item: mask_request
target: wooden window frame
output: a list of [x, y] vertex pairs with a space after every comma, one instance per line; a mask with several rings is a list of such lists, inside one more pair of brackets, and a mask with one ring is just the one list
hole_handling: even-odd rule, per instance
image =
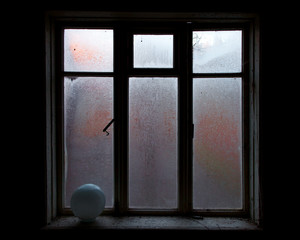
[[[262, 211], [260, 190], [261, 180], [259, 165], [259, 92], [260, 70], [260, 35], [259, 18], [256, 13], [173, 13], [85, 12], [51, 11], [45, 14], [45, 46], [46, 54], [45, 58], [46, 102], [46, 167], [45, 171], [46, 207], [45, 221], [49, 223], [54, 217], [71, 214], [71, 209], [64, 209], [62, 204], [63, 162], [63, 76], [105, 76], [114, 78], [114, 116], [116, 120], [114, 128], [114, 178], [115, 183], [114, 192], [114, 209], [106, 209], [103, 214], [130, 215], [187, 215], [248, 217], [257, 223], [261, 221]], [[242, 77], [243, 105], [243, 177], [244, 201], [242, 210], [195, 211], [192, 207], [192, 160], [193, 132], [192, 109], [192, 81], [194, 77]], [[151, 211], [147, 210], [128, 209], [128, 170], [128, 104], [121, 108], [123, 102], [128, 102], [128, 82], [130, 77], [178, 77], [178, 168], [181, 169], [178, 174], [178, 210], [174, 211], [155, 210]], [[81, 28], [114, 29], [114, 71], [109, 73], [93, 72], [63, 72], [63, 30], [67, 28]], [[217, 74], [198, 74], [192, 73], [192, 31], [205, 30], [212, 30], [237, 29], [243, 31], [243, 61], [242, 73]], [[134, 34], [174, 34], [174, 49], [179, 50], [174, 52], [174, 68], [160, 69], [147, 69], [133, 68], [132, 62], [133, 48], [131, 39]], [[179, 64], [179, 59], [183, 57], [187, 59], [186, 64]], [[126, 41], [121, 39], [126, 36]]]

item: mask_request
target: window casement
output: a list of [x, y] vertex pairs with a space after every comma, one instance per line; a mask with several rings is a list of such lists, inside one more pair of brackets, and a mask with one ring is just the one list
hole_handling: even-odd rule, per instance
[[[211, 14], [142, 13], [118, 13], [110, 14], [102, 12], [81, 13], [67, 12], [49, 12], [46, 16], [46, 104], [47, 132], [46, 181], [47, 223], [56, 216], [71, 215], [70, 198], [75, 189], [84, 183], [94, 183], [102, 188], [106, 196], [104, 215], [186, 215], [247, 217], [258, 223], [261, 219], [259, 160], [259, 20], [256, 14], [235, 14], [220, 13], [211, 18]], [[110, 126], [102, 131], [112, 121]]]

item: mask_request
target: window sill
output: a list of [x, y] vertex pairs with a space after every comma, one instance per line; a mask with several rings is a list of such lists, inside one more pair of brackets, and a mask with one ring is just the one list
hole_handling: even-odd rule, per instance
[[54, 220], [48, 225], [42, 228], [43, 231], [54, 230], [73, 230], [77, 229], [84, 230], [139, 230], [189, 230], [196, 231], [200, 230], [225, 231], [231, 230], [244, 231], [260, 231], [262, 229], [247, 219], [223, 217], [204, 217], [203, 219], [199, 219], [190, 217], [166, 216], [128, 216], [124, 217], [102, 216], [97, 217], [96, 221], [92, 223], [82, 223], [77, 217], [71, 216], [61, 217]]

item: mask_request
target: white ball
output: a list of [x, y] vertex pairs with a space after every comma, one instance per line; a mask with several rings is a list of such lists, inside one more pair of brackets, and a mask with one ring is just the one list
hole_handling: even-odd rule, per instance
[[95, 221], [96, 217], [100, 215], [103, 212], [106, 200], [105, 196], [103, 192], [100, 187], [94, 184], [84, 184], [76, 189], [73, 193], [71, 199], [71, 208], [75, 216], [79, 217], [83, 222], [91, 222]]

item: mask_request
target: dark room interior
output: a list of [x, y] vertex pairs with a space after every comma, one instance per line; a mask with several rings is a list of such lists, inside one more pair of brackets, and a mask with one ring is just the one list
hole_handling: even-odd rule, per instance
[[[21, 188], [25, 193], [24, 205], [26, 205], [25, 210], [18, 210], [26, 219], [19, 218], [13, 225], [20, 225], [25, 231], [51, 236], [55, 233], [51, 231], [46, 232], [42, 230], [46, 225], [47, 206], [46, 197], [47, 193], [45, 176], [47, 148], [46, 133], [46, 90], [45, 75], [46, 68], [45, 51], [45, 29], [46, 25], [45, 16], [50, 12], [56, 11], [61, 13], [65, 11], [78, 12], [82, 11], [89, 12], [149, 13], [208, 13], [212, 14], [219, 13], [236, 13], [245, 14], [254, 13], [259, 17], [260, 31], [260, 73], [259, 130], [259, 154], [261, 183], [260, 187], [261, 201], [261, 226], [257, 234], [268, 233], [283, 226], [274, 220], [274, 216], [279, 216], [273, 210], [277, 203], [273, 201], [275, 185], [280, 181], [275, 178], [276, 174], [269, 166], [271, 161], [277, 171], [279, 154], [275, 154], [272, 150], [277, 147], [279, 143], [273, 143], [274, 139], [273, 126], [278, 119], [274, 120], [273, 117], [275, 108], [274, 103], [281, 75], [273, 70], [278, 68], [274, 48], [278, 48], [279, 41], [273, 41], [275, 28], [282, 25], [275, 11], [270, 11], [269, 6], [262, 5], [259, 1], [251, 1], [227, 4], [223, 2], [219, 4], [207, 3], [196, 4], [195, 1], [173, 2], [161, 6], [155, 1], [127, 3], [127, 1], [118, 3], [94, 4], [87, 4], [86, 2], [79, 6], [78, 2], [65, 4], [44, 1], [33, 5], [26, 4], [18, 9], [19, 16], [18, 25], [13, 22], [13, 26], [17, 27], [21, 26], [22, 38], [19, 33], [15, 38], [23, 53], [19, 60], [25, 62], [20, 71], [23, 75], [18, 94], [22, 96], [20, 108], [22, 116], [17, 120], [22, 122], [22, 135], [30, 136], [30, 140], [22, 140], [22, 156], [26, 155], [26, 162], [21, 162], [18, 169], [22, 184]], [[190, 231], [181, 231], [169, 230], [162, 233], [179, 234], [186, 234]], [[140, 234], [151, 233], [151, 231], [132, 231], [122, 231], [131, 234], [138, 232]], [[20, 201], [17, 197], [12, 204], [17, 205]], [[59, 234], [68, 233], [64, 231], [58, 231]], [[115, 232], [106, 230], [106, 232], [113, 234]], [[247, 231], [251, 237], [251, 231]], [[244, 234], [243, 230], [238, 232]]]

